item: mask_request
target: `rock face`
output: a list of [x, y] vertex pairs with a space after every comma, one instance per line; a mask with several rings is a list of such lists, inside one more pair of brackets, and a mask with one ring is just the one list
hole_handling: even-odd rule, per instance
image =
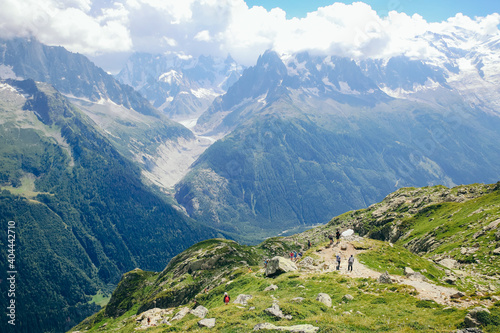
[[469, 312], [464, 319], [464, 323], [467, 328], [472, 328], [480, 326], [482, 324], [479, 317], [481, 312], [485, 313], [490, 314], [490, 311], [488, 309], [480, 307], [476, 307]]
[[248, 300], [252, 299], [253, 296], [251, 295], [239, 294], [236, 299], [233, 303], [237, 304], [246, 305], [247, 305]]
[[268, 330], [283, 331], [299, 333], [316, 333], [319, 329], [319, 327], [315, 327], [311, 325], [306, 325], [284, 326], [278, 326], [268, 323], [261, 323], [263, 324], [258, 324], [254, 326], [253, 330], [255, 331], [262, 330]]
[[208, 309], [203, 306], [199, 305], [201, 306], [196, 307], [196, 309], [190, 311], [190, 313], [198, 317], [203, 319], [208, 313]]
[[288, 272], [297, 270], [297, 266], [290, 260], [282, 257], [276, 256], [269, 261], [266, 268], [265, 273], [266, 276], [272, 276], [277, 275]]
[[198, 325], [201, 327], [213, 328], [215, 326], [216, 320], [215, 318], [212, 318], [208, 319], [203, 319], [199, 321], [198, 320]]
[[330, 307], [332, 306], [332, 302], [331, 297], [327, 294], [323, 293], [319, 293], [316, 299], [318, 301], [324, 304], [328, 307]]
[[386, 272], [380, 275], [379, 280], [378, 278], [379, 283], [388, 284], [392, 284], [392, 281], [390, 276], [387, 271]]

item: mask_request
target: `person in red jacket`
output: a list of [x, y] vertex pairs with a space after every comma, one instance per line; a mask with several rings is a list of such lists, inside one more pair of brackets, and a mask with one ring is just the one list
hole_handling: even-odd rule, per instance
[[230, 299], [229, 294], [228, 296], [227, 292], [224, 293], [224, 297], [223, 299], [225, 304], [227, 305], [229, 303]]

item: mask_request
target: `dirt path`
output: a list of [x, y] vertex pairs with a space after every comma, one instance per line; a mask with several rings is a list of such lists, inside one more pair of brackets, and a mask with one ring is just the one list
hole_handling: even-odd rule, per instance
[[[369, 277], [370, 278], [378, 279], [381, 273], [373, 270], [360, 263], [356, 256], [364, 250], [356, 250], [350, 242], [343, 240], [338, 244], [334, 244], [330, 247], [321, 249], [316, 252], [324, 261], [328, 266], [327, 271], [332, 271], [336, 269], [336, 264], [335, 257], [337, 253], [341, 254], [342, 261], [341, 262], [340, 273], [357, 278]], [[391, 279], [401, 284], [412, 286], [417, 290], [419, 299], [430, 299], [440, 304], [448, 305], [458, 307], [466, 307], [476, 304], [467, 302], [456, 303], [451, 301], [450, 296], [457, 293], [458, 289], [440, 286], [421, 280], [408, 278], [404, 276], [391, 275]], [[347, 260], [352, 254], [355, 258], [352, 272], [347, 272]], [[341, 250], [342, 245], [346, 246], [346, 250]]]

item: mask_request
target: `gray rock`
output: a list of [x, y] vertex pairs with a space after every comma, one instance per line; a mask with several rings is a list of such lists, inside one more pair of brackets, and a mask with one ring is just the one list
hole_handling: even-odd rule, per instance
[[264, 289], [264, 291], [273, 291], [278, 289], [278, 286], [277, 286], [273, 284]]
[[293, 319], [292, 318], [292, 316], [285, 316], [278, 306], [278, 304], [273, 304], [272, 307], [265, 309], [264, 311], [269, 314], [276, 317], [281, 319], [285, 318], [289, 320]]
[[271, 259], [270, 259], [268, 263], [265, 271], [265, 275], [267, 276], [271, 276], [297, 270], [297, 266], [291, 260], [281, 257], [277, 256]]
[[252, 299], [253, 296], [251, 295], [239, 294], [236, 299], [233, 303], [237, 304], [246, 305], [247, 305], [248, 300]]
[[456, 284], [457, 280], [458, 279], [454, 276], [447, 276], [443, 279], [444, 281], [445, 282], [449, 284], [453, 284], [452, 285]]
[[294, 298], [290, 301], [297, 302], [303, 302], [305, 299], [302, 297], [296, 297]]
[[387, 271], [385, 272], [379, 276], [379, 280], [378, 278], [379, 283], [386, 284], [392, 284], [392, 281], [390, 276]]
[[208, 309], [201, 305], [200, 305], [195, 309], [191, 310], [190, 313], [198, 317], [203, 319], [208, 313]]
[[190, 309], [186, 307], [183, 307], [171, 320], [171, 321], [183, 319], [186, 314], [190, 312]]
[[347, 244], [342, 244], [340, 248], [342, 248], [340, 249], [344, 251], [347, 250]]
[[453, 333], [483, 333], [483, 331], [481, 329], [477, 328], [468, 328], [464, 329], [460, 329], [452, 332]]
[[498, 249], [493, 250], [493, 254], [496, 255], [500, 255], [500, 248], [496, 248]]
[[314, 263], [314, 259], [308, 256], [307, 256], [301, 260], [296, 264], [299, 266], [312, 266]]
[[460, 291], [457, 292], [457, 293], [450, 295], [450, 298], [455, 299], [457, 299], [465, 296], [465, 293], [464, 293]]
[[347, 294], [343, 296], [342, 299], [343, 301], [348, 302], [354, 300], [354, 297], [352, 296], [353, 295]]
[[464, 319], [464, 323], [467, 328], [472, 328], [480, 326], [482, 324], [478, 318], [478, 313], [482, 312], [486, 312], [490, 315], [490, 311], [488, 309], [480, 307], [476, 307], [469, 312]]
[[439, 264], [445, 267], [450, 269], [454, 269], [458, 267], [458, 263], [456, 260], [448, 258], [446, 258], [436, 262]]
[[201, 327], [213, 328], [215, 326], [216, 320], [215, 318], [212, 318], [208, 319], [203, 319], [199, 321], [198, 320], [198, 325]]
[[330, 307], [332, 306], [332, 302], [331, 297], [327, 294], [323, 293], [319, 293], [316, 299], [318, 301], [324, 304], [328, 307]]
[[253, 330], [256, 331], [261, 330], [265, 330], [286, 331], [296, 333], [316, 333], [319, 329], [319, 327], [315, 327], [311, 325], [307, 324], [305, 325], [283, 326], [278, 326], [268, 323], [261, 323], [263, 324], [258, 324], [254, 326]]
[[415, 271], [409, 267], [405, 267], [404, 270], [404, 271], [405, 276], [409, 277], [407, 276], [411, 275], [415, 273]]

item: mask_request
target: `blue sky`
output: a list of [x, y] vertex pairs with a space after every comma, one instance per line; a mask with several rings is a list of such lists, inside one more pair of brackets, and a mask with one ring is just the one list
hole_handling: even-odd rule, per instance
[[[496, 13], [500, 12], [500, 0], [366, 0], [361, 2], [369, 4], [381, 17], [386, 16], [388, 11], [393, 10], [411, 15], [418, 13], [429, 22], [440, 22], [454, 16], [459, 12], [472, 18], [476, 16], [485, 16], [492, 13]], [[308, 12], [315, 11], [317, 8], [330, 5], [335, 2], [341, 2], [347, 4], [351, 4], [357, 1], [299, 0], [246, 0], [247, 6], [262, 6], [269, 10], [273, 8], [278, 7], [287, 12], [287, 18], [297, 17], [300, 18], [305, 17]]]

